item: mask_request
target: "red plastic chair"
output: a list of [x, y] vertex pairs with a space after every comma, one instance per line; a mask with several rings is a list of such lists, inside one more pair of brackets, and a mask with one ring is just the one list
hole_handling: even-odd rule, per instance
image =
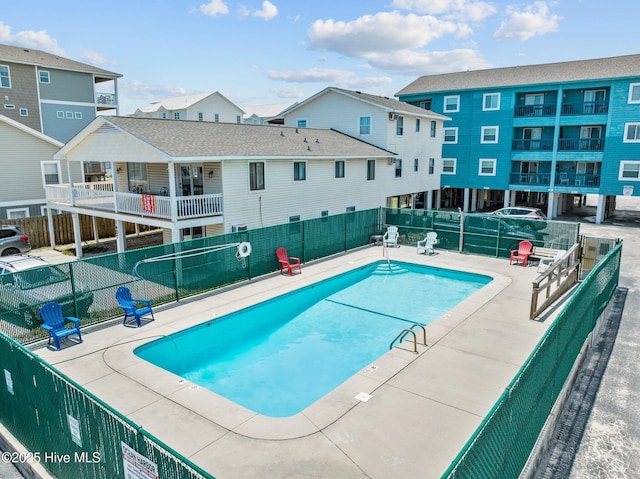
[[511, 250], [510, 255], [510, 265], [514, 260], [516, 263], [521, 260], [523, 268], [527, 266], [528, 257], [532, 254], [533, 245], [530, 241], [524, 240], [519, 243], [518, 250]]
[[276, 251], [276, 255], [281, 266], [281, 273], [286, 269], [291, 277], [293, 274], [293, 270], [297, 268], [301, 272], [300, 258], [294, 257], [288, 257], [287, 253], [285, 248], [279, 247]]

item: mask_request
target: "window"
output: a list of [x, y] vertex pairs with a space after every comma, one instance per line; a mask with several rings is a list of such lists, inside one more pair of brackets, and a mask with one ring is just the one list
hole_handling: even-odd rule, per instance
[[4, 108], [7, 109], [15, 109], [15, 105], [13, 104], [4, 104]]
[[430, 130], [430, 136], [431, 138], [435, 138], [436, 136], [436, 126], [437, 124], [435, 120], [433, 120], [431, 121]]
[[404, 117], [402, 116], [398, 116], [396, 122], [396, 135], [401, 136], [403, 135], [403, 127]]
[[59, 119], [64, 119], [65, 116], [63, 111], [57, 111], [56, 113], [56, 117]]
[[74, 113], [70, 111], [66, 111], [65, 114], [65, 118], [68, 119], [73, 119], [74, 117]]
[[219, 113], [214, 113], [214, 122], [219, 122], [220, 120]]
[[414, 172], [418, 172], [419, 170], [419, 158], [414, 158]]
[[418, 117], [415, 121], [415, 129], [416, 133], [420, 132], [420, 120]]
[[443, 158], [442, 163], [443, 161], [442, 174], [456, 175], [456, 167], [457, 159], [453, 158], [451, 159], [447, 159]]
[[293, 167], [294, 165], [294, 181], [302, 181], [306, 180], [306, 163], [302, 161], [300, 162], [294, 162]]
[[402, 159], [398, 158], [395, 161], [395, 177], [398, 178], [402, 177]]
[[361, 116], [359, 119], [359, 134], [362, 135], [370, 135], [371, 133], [371, 117], [369, 116]]
[[347, 207], [346, 208], [346, 212], [354, 212], [356, 211], [356, 207], [354, 206], [349, 206]]
[[236, 123], [239, 124], [241, 123], [241, 117], [242, 116], [238, 115], [236, 117]]
[[301, 220], [301, 216], [299, 215], [292, 215], [294, 216], [289, 216], [289, 222], [299, 222]]
[[640, 123], [625, 123], [625, 131], [624, 142], [640, 142]]
[[619, 180], [632, 181], [640, 181], [640, 161], [622, 161], [620, 165]]
[[430, 99], [427, 100], [419, 102], [419, 107], [427, 110], [431, 110], [432, 108], [432, 100]]
[[445, 96], [444, 99], [444, 112], [449, 112], [447, 113], [455, 112], [459, 112], [459, 104], [460, 98], [459, 94], [454, 96]]
[[3, 88], [11, 88], [10, 71], [8, 66], [4, 65], [0, 65], [0, 87]]
[[204, 120], [204, 116], [203, 112], [198, 112], [198, 121], [202, 121]]
[[497, 159], [480, 159], [479, 164], [479, 168], [478, 172], [479, 176], [496, 176], [496, 165]]
[[180, 112], [174, 112], [174, 114], [173, 115], [175, 120], [180, 120]]
[[19, 111], [20, 116], [28, 116], [28, 109], [24, 108], [21, 108]]
[[82, 119], [82, 112], [74, 112], [74, 118], [77, 119]]
[[435, 172], [435, 159], [433, 158], [429, 158], [428, 174], [432, 176]]
[[297, 120], [297, 127], [300, 128], [307, 128], [307, 120]]
[[327, 210], [323, 210], [322, 209], [320, 217], [321, 215], [321, 217], [325, 217], [329, 216], [329, 211]]
[[458, 142], [458, 127], [451, 127], [447, 128], [444, 128], [444, 142], [446, 143], [450, 143], [457, 144]]
[[43, 70], [39, 71], [39, 82], [45, 84], [49, 84], [50, 82], [50, 75], [48, 71], [41, 71]]
[[7, 218], [10, 219], [28, 218], [30, 216], [29, 213], [29, 209], [27, 208], [17, 208], [13, 209], [8, 209], [6, 210]]
[[259, 190], [265, 190], [265, 179], [264, 162], [250, 162], [249, 165], [250, 187], [250, 191]]
[[163, 119], [167, 119], [167, 112], [162, 112], [161, 117]]
[[376, 163], [375, 160], [367, 160], [367, 180], [375, 180], [375, 167]]
[[640, 103], [640, 83], [632, 83], [629, 88], [629, 92], [628, 103]]
[[148, 191], [148, 184], [147, 163], [127, 163], [127, 170], [129, 185], [129, 191], [141, 194]]
[[481, 143], [491, 143], [493, 144], [498, 143], [498, 138], [499, 128], [500, 127], [496, 126], [481, 127]]
[[345, 176], [345, 162], [342, 160], [340, 160], [335, 162], [335, 178], [344, 178]]
[[60, 184], [61, 182], [60, 166], [58, 162], [43, 161], [41, 164], [41, 169], [43, 181], [44, 186], [45, 185]]
[[483, 95], [483, 111], [491, 111], [500, 109], [500, 93], [487, 93]]

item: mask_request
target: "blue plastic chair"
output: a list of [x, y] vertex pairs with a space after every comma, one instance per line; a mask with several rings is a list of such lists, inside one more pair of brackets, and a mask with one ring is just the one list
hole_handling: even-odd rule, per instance
[[[141, 327], [141, 319], [144, 315], [151, 314], [151, 320], [155, 320], [152, 309], [151, 302], [149, 299], [131, 298], [131, 293], [129, 289], [125, 287], [119, 287], [116, 292], [115, 295], [120, 307], [124, 310], [124, 315], [123, 324], [127, 325], [127, 318], [134, 318], [137, 326]], [[143, 303], [144, 306], [138, 308], [138, 303]]]
[[[49, 332], [49, 344], [51, 343], [51, 339], [53, 339], [56, 349], [60, 351], [60, 339], [77, 334], [80, 343], [82, 340], [80, 326], [80, 319], [73, 317], [63, 317], [62, 308], [58, 303], [47, 303], [40, 308], [40, 315], [44, 322], [41, 327]], [[74, 328], [67, 328], [66, 322], [70, 322], [74, 324]]]

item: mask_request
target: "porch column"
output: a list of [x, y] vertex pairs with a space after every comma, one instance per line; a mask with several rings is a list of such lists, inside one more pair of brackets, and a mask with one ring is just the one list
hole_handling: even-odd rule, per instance
[[435, 209], [439, 211], [441, 203], [442, 199], [442, 190], [440, 189], [439, 188], [436, 192], [436, 205]]
[[470, 190], [469, 188], [468, 188], [464, 188], [463, 203], [463, 211], [468, 214], [469, 210]]
[[549, 193], [548, 191], [548, 201], [546, 214], [548, 218], [549, 219], [553, 219], [554, 204], [556, 199], [556, 195], [555, 193], [550, 191]]
[[55, 238], [55, 230], [53, 224], [53, 218], [52, 211], [50, 207], [47, 207], [48, 228], [51, 248], [55, 249], [56, 245]]
[[118, 253], [126, 251], [126, 231], [124, 222], [120, 220], [116, 220], [116, 239], [117, 251]]
[[97, 221], [97, 217], [93, 216], [92, 219], [92, 224], [94, 236], [94, 240], [97, 246], [98, 243], [99, 245], [99, 235]]
[[516, 191], [505, 190], [504, 194], [503, 207], [508, 207], [515, 204]]
[[176, 243], [180, 242], [180, 229], [175, 225], [174, 225], [171, 230], [172, 238], [172, 243]]
[[478, 189], [473, 188], [471, 192], [471, 203], [470, 208], [471, 212], [475, 212], [477, 211], [478, 193]]
[[73, 228], [74, 233], [75, 249], [75, 255], [79, 258], [83, 257], [82, 244], [81, 231], [80, 227], [79, 214], [77, 213], [71, 213]]
[[597, 195], [597, 201], [596, 216], [595, 223], [600, 225], [603, 221], [605, 216], [606, 195]]
[[425, 191], [426, 201], [425, 208], [428, 210], [432, 210], [433, 208], [433, 192], [434, 191], [430, 190], [426, 192]]

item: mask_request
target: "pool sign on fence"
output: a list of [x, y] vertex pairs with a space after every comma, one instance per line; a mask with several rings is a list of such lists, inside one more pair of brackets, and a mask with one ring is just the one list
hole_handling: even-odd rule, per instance
[[122, 452], [124, 471], [124, 479], [158, 479], [158, 469], [156, 464], [152, 461], [139, 453], [125, 443], [121, 441]]

